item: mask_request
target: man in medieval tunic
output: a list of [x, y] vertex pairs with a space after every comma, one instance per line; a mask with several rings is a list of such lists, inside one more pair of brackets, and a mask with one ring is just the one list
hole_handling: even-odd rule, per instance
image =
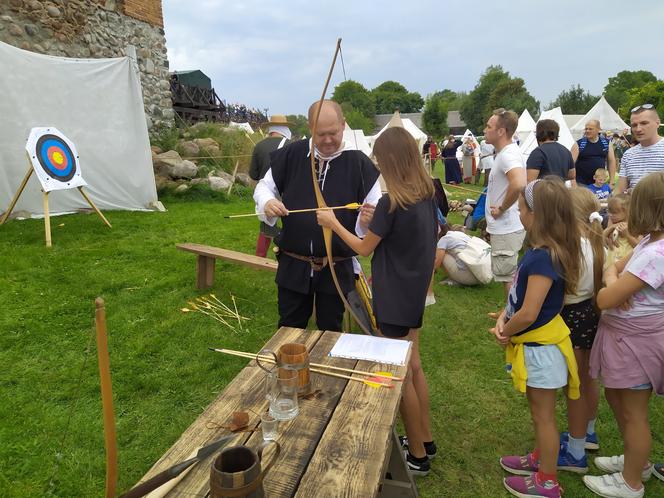
[[[362, 151], [344, 149], [343, 134], [345, 122], [341, 108], [336, 102], [325, 100], [322, 105], [315, 133], [313, 124], [318, 108], [318, 101], [309, 108], [309, 124], [313, 138], [294, 142], [270, 154], [270, 168], [255, 189], [254, 198], [259, 219], [272, 226], [280, 216], [283, 227], [275, 242], [279, 249], [277, 274], [279, 325], [306, 329], [315, 302], [317, 329], [340, 331], [345, 306], [337, 293], [329, 267], [322, 230], [317, 221], [315, 212], [289, 214], [289, 210], [317, 208], [310, 163], [310, 150], [313, 144], [316, 169], [316, 181], [328, 206], [343, 206], [350, 203], [362, 203], [360, 211], [340, 209], [335, 213], [340, 222], [349, 230], [363, 237], [373, 214], [373, 209], [381, 196], [377, 169]], [[333, 234], [332, 243], [333, 264], [344, 295], [354, 288], [354, 276], [352, 260], [354, 253], [339, 237]]]

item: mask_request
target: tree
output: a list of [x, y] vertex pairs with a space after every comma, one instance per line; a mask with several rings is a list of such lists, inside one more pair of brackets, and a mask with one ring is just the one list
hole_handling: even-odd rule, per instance
[[456, 111], [460, 110], [463, 100], [467, 97], [467, 93], [463, 92], [456, 92], [449, 89], [445, 89], [441, 91], [435, 93], [438, 95], [444, 100], [448, 107], [448, 111]]
[[297, 138], [301, 138], [304, 136], [309, 136], [310, 134], [307, 117], [302, 115], [287, 115], [286, 117], [288, 122], [292, 124], [291, 129], [293, 136]]
[[647, 103], [653, 104], [657, 110], [660, 117], [664, 117], [664, 81], [660, 80], [646, 84], [640, 87], [629, 91], [625, 104], [619, 109], [619, 113], [624, 120], [629, 124], [630, 120], [631, 109], [637, 106]]
[[578, 84], [576, 86], [572, 85], [569, 90], [564, 90], [559, 94], [557, 98], [548, 105], [548, 110], [559, 106], [563, 114], [586, 114], [600, 98], [600, 97], [592, 95]]
[[353, 80], [349, 80], [341, 83], [335, 87], [332, 97], [332, 99], [340, 104], [347, 103], [351, 104], [354, 109], [366, 117], [372, 118], [375, 114], [375, 101], [373, 95], [361, 84]]
[[450, 90], [435, 93], [428, 96], [425, 102], [422, 118], [422, 122], [424, 130], [427, 134], [439, 139], [448, 134], [449, 130], [447, 123], [447, 117], [449, 106], [445, 92]]
[[386, 81], [372, 90], [371, 93], [375, 100], [375, 112], [378, 114], [390, 114], [397, 110], [403, 113], [419, 112], [424, 105], [424, 101], [419, 93], [415, 92], [409, 92], [404, 86], [397, 82], [393, 81]]
[[530, 95], [525, 86], [524, 80], [520, 78], [513, 78], [515, 79], [504, 80], [499, 83], [491, 93], [484, 110], [484, 116], [489, 117], [495, 108], [503, 108], [514, 111], [518, 114], [522, 113], [524, 109], [527, 109], [531, 115], [536, 116], [539, 112], [540, 102]]
[[509, 73], [505, 71], [499, 66], [489, 66], [481, 76], [477, 84], [462, 102], [459, 110], [462, 118], [469, 128], [476, 131], [482, 129], [488, 116], [486, 112], [487, 103], [493, 91], [499, 83], [510, 79]]
[[649, 83], [654, 83], [658, 80], [653, 73], [643, 70], [637, 71], [621, 71], [616, 76], [608, 78], [608, 83], [604, 89], [604, 95], [609, 104], [615, 109], [621, 108], [628, 101], [630, 90], [635, 90]]
[[366, 135], [374, 134], [373, 133], [375, 126], [373, 117], [366, 116], [361, 112], [353, 107], [353, 105], [348, 102], [344, 102], [341, 106], [344, 114], [345, 120], [352, 129], [362, 129]]

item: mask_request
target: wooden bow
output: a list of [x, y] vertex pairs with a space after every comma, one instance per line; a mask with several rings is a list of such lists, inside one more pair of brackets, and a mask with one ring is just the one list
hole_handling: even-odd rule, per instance
[[[313, 186], [316, 197], [318, 208], [326, 208], [328, 207], [318, 184], [315, 162], [315, 145], [314, 143], [318, 121], [328, 87], [341, 46], [341, 37], [337, 41], [336, 48], [333, 59], [314, 117], [311, 130], [311, 140], [310, 161]], [[329, 267], [337, 292], [343, 303], [345, 308], [355, 320], [365, 334], [370, 335], [370, 331], [363, 325], [361, 321], [348, 302], [340, 286], [333, 262], [332, 239], [333, 232], [330, 228], [322, 227], [327, 258], [330, 262]]]

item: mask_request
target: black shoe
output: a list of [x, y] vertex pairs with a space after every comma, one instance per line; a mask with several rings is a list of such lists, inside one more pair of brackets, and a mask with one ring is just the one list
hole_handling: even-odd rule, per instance
[[412, 475], [421, 476], [425, 476], [429, 474], [430, 468], [430, 464], [429, 459], [425, 457], [424, 461], [417, 461], [415, 457], [412, 456], [408, 450], [404, 450], [404, 454], [408, 470]]
[[653, 475], [664, 482], [664, 464], [655, 464], [653, 467], [652, 475]]
[[[434, 441], [430, 443], [425, 443], [424, 445], [427, 457], [431, 460], [435, 458], [437, 454], [437, 447]], [[408, 443], [408, 438], [405, 436], [399, 436], [399, 441], [401, 446], [403, 450], [407, 450], [409, 448]]]

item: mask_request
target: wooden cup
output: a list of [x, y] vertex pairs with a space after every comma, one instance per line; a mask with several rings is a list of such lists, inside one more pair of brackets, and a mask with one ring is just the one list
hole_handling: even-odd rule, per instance
[[283, 370], [296, 370], [298, 373], [298, 393], [303, 394], [309, 394], [311, 388], [309, 362], [309, 355], [305, 345], [298, 343], [285, 343], [279, 349], [277, 353], [280, 377]]

